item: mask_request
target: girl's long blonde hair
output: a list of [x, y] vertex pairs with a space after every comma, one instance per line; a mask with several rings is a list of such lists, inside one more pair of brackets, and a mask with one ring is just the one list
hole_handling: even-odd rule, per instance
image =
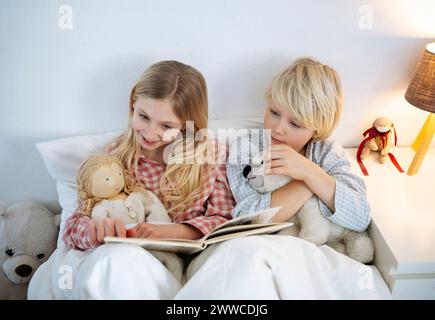
[[[129, 110], [128, 129], [119, 139], [111, 153], [119, 157], [126, 168], [130, 168], [138, 180], [137, 168], [139, 157], [143, 152], [131, 123], [134, 111], [134, 104], [138, 97], [146, 97], [156, 99], [169, 99], [173, 105], [173, 111], [182, 123], [193, 120], [194, 128], [193, 137], [198, 130], [207, 128], [208, 112], [208, 103], [206, 82], [200, 72], [192, 67], [176, 61], [161, 61], [148, 68], [134, 86], [131, 92], [129, 104]], [[195, 152], [183, 152], [184, 164], [169, 163], [160, 181], [159, 191], [162, 201], [172, 218], [188, 209], [201, 194], [202, 186], [203, 168], [201, 164], [195, 161], [188, 160], [205, 152], [205, 143], [191, 139], [187, 141], [186, 129], [181, 130], [182, 137], [173, 142], [172, 146], [179, 150], [178, 146], [183, 143], [193, 145], [193, 149], [186, 148], [186, 150], [195, 150]]]

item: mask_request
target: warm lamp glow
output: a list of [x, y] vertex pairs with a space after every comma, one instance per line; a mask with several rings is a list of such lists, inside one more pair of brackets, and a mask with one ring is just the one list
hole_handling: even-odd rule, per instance
[[433, 43], [429, 43], [426, 47], [427, 50], [433, 54], [435, 54], [435, 42], [431, 42]]
[[435, 33], [435, 20], [434, 16], [435, 8], [435, 1], [431, 0], [421, 0], [417, 1], [409, 0], [384, 0], [380, 1], [376, 1], [373, 5], [373, 9], [376, 28], [382, 32], [403, 36], [418, 38], [432, 38]]

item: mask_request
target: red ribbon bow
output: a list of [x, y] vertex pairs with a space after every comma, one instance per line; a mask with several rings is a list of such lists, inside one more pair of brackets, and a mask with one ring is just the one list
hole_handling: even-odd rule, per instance
[[[365, 176], [368, 176], [368, 172], [363, 163], [362, 164], [361, 156], [363, 148], [368, 141], [374, 138], [379, 136], [381, 139], [382, 144], [382, 148], [384, 148], [387, 142], [389, 131], [385, 132], [380, 132], [375, 128], [377, 127], [373, 127], [371, 128], [366, 130], [363, 134], [364, 138], [368, 133], [368, 137], [367, 137], [363, 140], [359, 146], [357, 153], [357, 160], [360, 167], [362, 171]], [[388, 154], [389, 158], [398, 170], [400, 172], [404, 172], [402, 168], [400, 166], [393, 154], [389, 153]], [[397, 144], [397, 136], [395, 128], [393, 127], [394, 131], [395, 141], [394, 145], [396, 146]]]

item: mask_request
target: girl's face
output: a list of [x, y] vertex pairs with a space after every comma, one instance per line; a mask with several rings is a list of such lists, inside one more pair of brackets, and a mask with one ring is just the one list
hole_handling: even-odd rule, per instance
[[305, 128], [301, 122], [297, 120], [293, 114], [286, 108], [281, 106], [275, 102], [271, 101], [268, 106], [264, 118], [264, 128], [272, 130], [271, 131], [272, 144], [286, 144], [298, 152], [302, 151], [306, 144], [314, 136], [314, 131], [310, 129]]
[[123, 190], [125, 182], [122, 168], [116, 163], [109, 164], [111, 165], [101, 167], [93, 174], [92, 179], [92, 188], [91, 192], [95, 197], [107, 199], [117, 195]]
[[137, 135], [137, 139], [143, 148], [148, 151], [154, 151], [172, 142], [181, 130], [182, 124], [179, 118], [174, 114], [172, 104], [168, 99], [156, 99], [145, 97], [139, 97], [134, 104], [134, 111], [132, 119], [132, 126]]

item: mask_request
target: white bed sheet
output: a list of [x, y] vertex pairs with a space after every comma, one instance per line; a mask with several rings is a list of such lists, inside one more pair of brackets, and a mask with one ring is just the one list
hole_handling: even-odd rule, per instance
[[263, 235], [233, 239], [216, 245], [208, 249], [192, 261], [186, 273], [187, 282], [177, 295], [175, 299], [338, 299], [391, 299], [391, 294], [388, 287], [375, 266], [367, 266], [337, 252], [333, 249], [326, 245], [318, 247], [311, 243], [295, 237], [280, 235]]
[[[390, 291], [375, 266], [366, 266], [338, 253], [326, 245], [319, 247], [300, 239], [288, 236], [254, 236], [230, 240], [210, 247], [193, 260], [187, 271], [187, 282], [181, 287], [175, 283], [169, 287], [166, 297], [174, 297], [178, 299], [391, 299]], [[89, 252], [70, 250], [61, 247], [56, 250], [47, 262], [40, 267], [35, 274], [30, 285], [31, 299], [66, 299], [75, 297], [73, 290], [60, 289], [62, 270], [82, 268], [89, 256]], [[128, 292], [127, 299], [134, 297], [134, 293], [128, 283], [119, 282], [119, 288], [111, 282], [111, 290], [117, 291], [117, 298], [123, 298], [122, 292]], [[114, 264], [103, 262], [98, 271], [106, 275], [101, 278], [116, 279], [116, 275], [110, 274]], [[269, 288], [271, 281], [265, 281], [263, 285], [261, 274], [265, 275], [264, 264], [272, 272], [273, 286]], [[89, 283], [87, 299], [100, 298], [92, 296], [93, 284]], [[130, 251], [127, 262], [129, 271], [134, 264]], [[167, 275], [159, 280], [166, 282], [174, 281]], [[261, 287], [253, 290], [253, 278], [256, 285]], [[96, 280], [94, 286], [102, 286]], [[83, 285], [75, 282], [74, 285], [79, 287]], [[118, 263], [126, 264], [126, 260]], [[107, 292], [108, 297], [114, 296]], [[99, 264], [99, 260], [92, 263]], [[145, 282], [143, 288], [148, 287]], [[106, 261], [106, 257], [100, 257]]]

